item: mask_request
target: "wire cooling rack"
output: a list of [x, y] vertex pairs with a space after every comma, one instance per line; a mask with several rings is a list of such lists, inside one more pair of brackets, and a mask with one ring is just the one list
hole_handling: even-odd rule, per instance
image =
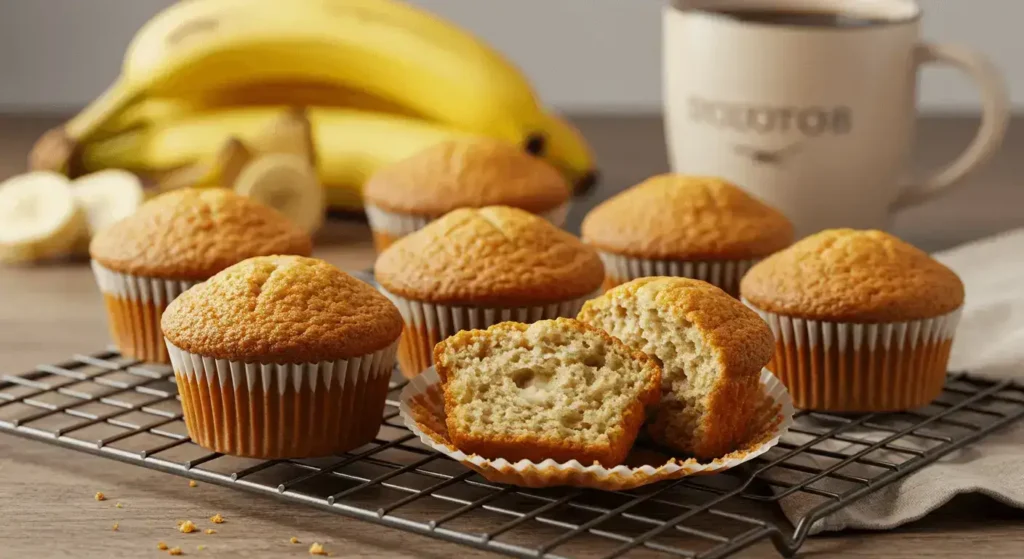
[[[77, 355], [62, 364], [41, 366], [25, 375], [0, 375], [0, 430], [146, 467], [318, 507], [331, 512], [482, 549], [523, 557], [570, 557], [577, 555], [721, 558], [768, 538], [782, 555], [794, 554], [816, 521], [1024, 416], [1024, 385], [975, 379], [965, 374], [950, 375], [942, 397], [926, 408], [905, 413], [850, 416], [800, 412], [792, 429], [776, 448], [757, 460], [721, 475], [686, 478], [622, 493], [575, 489], [535, 490], [493, 484], [420, 443], [399, 419], [397, 396], [404, 382], [396, 376], [376, 441], [344, 455], [320, 459], [259, 461], [214, 454], [192, 443], [187, 434], [172, 372], [167, 367], [140, 363], [109, 351], [91, 355]], [[792, 527], [780, 514], [778, 505], [789, 499], [811, 499], [812, 508]]]

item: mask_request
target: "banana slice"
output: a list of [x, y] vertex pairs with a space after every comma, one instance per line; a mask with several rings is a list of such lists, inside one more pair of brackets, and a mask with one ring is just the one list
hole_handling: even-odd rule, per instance
[[307, 159], [301, 155], [285, 153], [273, 153], [257, 157], [243, 168], [236, 179], [234, 187], [236, 192], [256, 200], [280, 211], [299, 227], [311, 234], [323, 224], [325, 208], [324, 193], [314, 170]]
[[68, 180], [62, 175], [48, 171], [36, 171], [12, 177], [0, 183], [0, 262], [11, 263], [25, 263], [67, 254], [87, 228], [85, 214], [77, 205]]
[[134, 173], [118, 169], [112, 169], [95, 172], [81, 177], [72, 182], [72, 191], [80, 207], [85, 211], [88, 223], [88, 234], [90, 238], [112, 224], [133, 214], [144, 201], [145, 196], [141, 181]]

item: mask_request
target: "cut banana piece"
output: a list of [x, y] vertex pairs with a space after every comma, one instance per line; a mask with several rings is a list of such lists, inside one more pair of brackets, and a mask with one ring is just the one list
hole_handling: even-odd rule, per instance
[[12, 177], [0, 183], [0, 262], [11, 263], [22, 263], [35, 261], [68, 254], [87, 227], [84, 212], [79, 209], [68, 180], [62, 175], [47, 171], [37, 171]]
[[258, 157], [243, 168], [235, 182], [235, 191], [278, 210], [299, 227], [312, 234], [322, 225], [325, 211], [324, 193], [314, 170], [307, 159], [300, 155], [285, 153], [274, 153]]
[[85, 211], [88, 223], [88, 232], [91, 237], [116, 222], [133, 214], [144, 201], [145, 196], [141, 181], [134, 173], [118, 169], [110, 169], [89, 174], [76, 179], [72, 184], [72, 191], [80, 207]]

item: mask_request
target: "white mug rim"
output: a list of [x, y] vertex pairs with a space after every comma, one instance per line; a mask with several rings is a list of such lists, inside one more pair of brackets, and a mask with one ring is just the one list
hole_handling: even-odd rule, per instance
[[[873, 25], [845, 27], [830, 27], [829, 30], [842, 31], [866, 30], [883, 26], [909, 24], [917, 23], [921, 19], [923, 12], [919, 4], [914, 0], [670, 0], [667, 6], [669, 10], [685, 14], [689, 13], [712, 17], [717, 17], [716, 13], [724, 10], [745, 11], [743, 10], [786, 9], [796, 11], [844, 13], [871, 18], [876, 21]], [[798, 27], [793, 25], [748, 21], [730, 20], [737, 24], [751, 26], [788, 27]], [[809, 27], [799, 26], [805, 30]]]

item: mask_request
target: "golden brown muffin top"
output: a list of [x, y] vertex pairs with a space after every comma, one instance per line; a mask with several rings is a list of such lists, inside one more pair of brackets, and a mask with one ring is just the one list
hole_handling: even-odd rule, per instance
[[575, 237], [537, 216], [515, 208], [495, 206], [476, 209], [463, 208], [453, 211], [393, 244], [381, 254], [376, 263], [376, 278], [380, 285], [392, 293], [412, 300], [453, 305], [469, 305], [505, 307], [548, 304], [583, 297], [598, 289], [604, 279], [604, 268], [596, 252]]
[[145, 203], [132, 215], [103, 230], [92, 240], [89, 251], [92, 258], [113, 271], [140, 276], [179, 280], [202, 281], [231, 265], [250, 257], [277, 254], [311, 255], [312, 242], [309, 236], [276, 210], [222, 188], [186, 188], [163, 194]]
[[788, 246], [793, 240], [793, 227], [785, 216], [730, 183], [718, 178], [672, 174], [663, 174], [649, 179], [607, 200], [589, 212], [582, 224], [582, 240], [602, 250], [615, 254], [650, 259], [693, 260], [734, 260], [760, 258]]
[[964, 288], [962, 282], [954, 272], [915, 247], [887, 233], [871, 230], [833, 229], [812, 235], [755, 265], [741, 281], [741, 295], [756, 307], [774, 313], [814, 320], [860, 323], [881, 323], [933, 318], [951, 312], [964, 304]]
[[505, 205], [536, 213], [552, 210], [569, 200], [571, 190], [566, 180], [555, 167], [504, 142], [490, 139], [445, 141], [395, 164], [384, 168], [372, 176], [364, 187], [364, 199], [385, 210], [398, 213], [434, 217], [462, 207], [476, 208], [495, 205]]
[[393, 304], [373, 287], [352, 277], [324, 261], [307, 257], [275, 255], [251, 258], [229, 267], [206, 281], [193, 287], [171, 302], [162, 317], [161, 326], [166, 339], [183, 350], [209, 357], [248, 362], [296, 364], [338, 360], [366, 355], [387, 347], [400, 336], [403, 325], [401, 315]]
[[721, 289], [703, 281], [676, 277], [645, 277], [617, 286], [597, 298], [587, 302], [578, 315], [578, 319], [589, 324], [600, 324], [599, 315], [611, 308], [619, 307], [634, 308], [638, 312], [654, 309], [667, 313], [680, 324], [691, 324], [701, 332], [703, 341], [716, 351], [723, 376], [731, 378], [758, 374], [771, 358], [775, 347], [773, 335], [767, 324], [753, 311]]

